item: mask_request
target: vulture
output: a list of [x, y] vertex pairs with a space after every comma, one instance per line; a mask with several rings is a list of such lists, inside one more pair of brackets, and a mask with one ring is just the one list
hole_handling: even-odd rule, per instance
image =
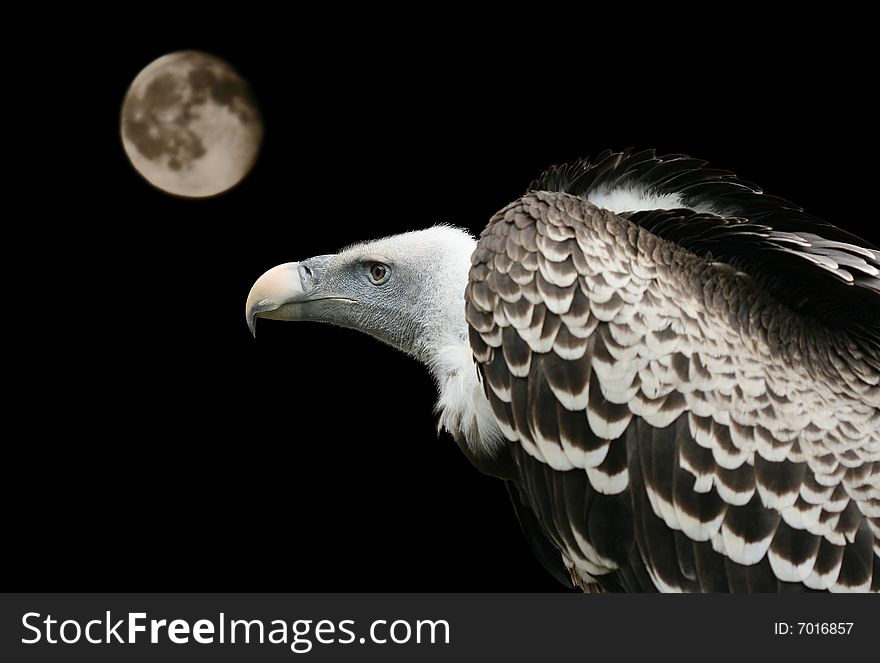
[[670, 592], [880, 591], [880, 251], [867, 242], [740, 178], [689, 156], [627, 150], [550, 168], [520, 197], [493, 216], [477, 241], [466, 231], [443, 225], [349, 246], [338, 253], [275, 266], [256, 280], [246, 302], [246, 319], [253, 333], [256, 318], [318, 321], [365, 332], [424, 363], [437, 383], [439, 422], [477, 469], [506, 482], [519, 522], [537, 559], [558, 579], [585, 591]]

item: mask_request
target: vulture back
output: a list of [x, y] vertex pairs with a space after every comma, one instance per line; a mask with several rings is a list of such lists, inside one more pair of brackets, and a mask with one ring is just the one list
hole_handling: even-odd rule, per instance
[[[624, 152], [551, 170], [533, 185], [534, 190], [493, 216], [474, 253], [465, 300], [471, 346], [491, 408], [509, 445], [517, 489], [544, 542], [557, 550], [578, 586], [616, 591], [877, 591], [880, 587], [880, 476], [880, 254], [871, 246], [732, 176], [692, 160]], [[622, 198], [660, 201], [681, 207], [612, 212], [589, 203]]]

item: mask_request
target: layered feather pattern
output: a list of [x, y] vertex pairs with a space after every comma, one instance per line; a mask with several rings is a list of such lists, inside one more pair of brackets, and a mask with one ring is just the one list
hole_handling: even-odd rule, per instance
[[[605, 156], [607, 167], [556, 169], [537, 184], [558, 191], [533, 191], [500, 211], [484, 231], [473, 255], [465, 302], [471, 346], [494, 416], [510, 446], [520, 493], [579, 585], [636, 591], [776, 591], [783, 590], [878, 591], [880, 582], [880, 355], [873, 344], [877, 330], [856, 315], [829, 326], [838, 303], [811, 317], [805, 313], [817, 295], [782, 302], [777, 272], [760, 270], [758, 258], [770, 244], [808, 266], [812, 278], [836, 280], [865, 297], [880, 296], [876, 271], [880, 255], [837, 234], [774, 226], [768, 218], [726, 217], [723, 212], [749, 212], [738, 194], [758, 189], [696, 163], [659, 162], [652, 155]], [[702, 208], [616, 214], [589, 203], [589, 192], [639, 185], [651, 168], [654, 193]], [[708, 187], [721, 181], [733, 188], [708, 196]], [[720, 251], [721, 246], [741, 241], [752, 249]]]

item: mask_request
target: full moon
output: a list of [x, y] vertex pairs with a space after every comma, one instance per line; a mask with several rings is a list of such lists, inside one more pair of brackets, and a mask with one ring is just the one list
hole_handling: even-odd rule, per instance
[[126, 154], [134, 167], [149, 183], [166, 192], [182, 197], [199, 198], [217, 195], [235, 186], [247, 175], [256, 160], [263, 134], [262, 121], [248, 85], [230, 65], [216, 57], [199, 51], [181, 51], [162, 56], [145, 67], [136, 77], [126, 93], [121, 114], [121, 137]]

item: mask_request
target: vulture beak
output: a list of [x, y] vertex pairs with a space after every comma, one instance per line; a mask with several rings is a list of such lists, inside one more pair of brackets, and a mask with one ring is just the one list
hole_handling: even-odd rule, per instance
[[346, 298], [333, 296], [322, 292], [322, 276], [333, 254], [311, 258], [302, 262], [290, 262], [273, 267], [259, 277], [253, 285], [247, 298], [245, 310], [247, 323], [251, 333], [255, 336], [256, 317], [285, 320], [306, 320], [315, 318], [306, 303], [325, 300], [342, 301], [353, 301]]

